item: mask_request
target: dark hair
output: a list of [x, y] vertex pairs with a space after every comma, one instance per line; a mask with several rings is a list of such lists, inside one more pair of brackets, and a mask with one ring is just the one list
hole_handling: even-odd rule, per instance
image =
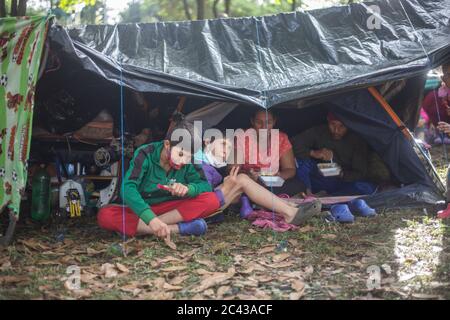
[[[202, 145], [202, 141], [200, 133], [196, 132], [193, 123], [188, 121], [184, 120], [184, 117], [173, 117], [174, 124], [170, 127], [166, 135], [165, 139], [169, 141], [171, 147], [177, 146], [181, 143], [190, 143], [191, 151], [193, 155]], [[178, 129], [187, 131], [188, 136], [178, 136], [174, 137], [173, 134]], [[186, 141], [187, 138], [190, 141]]]
[[273, 110], [268, 110], [259, 108], [259, 109], [254, 112], [251, 117], [251, 119], [255, 119], [256, 115], [261, 112], [263, 112], [272, 115], [275, 121], [277, 119], [277, 115], [275, 114]]
[[445, 69], [450, 68], [450, 61], [445, 62], [442, 66], [442, 70], [444, 73]]

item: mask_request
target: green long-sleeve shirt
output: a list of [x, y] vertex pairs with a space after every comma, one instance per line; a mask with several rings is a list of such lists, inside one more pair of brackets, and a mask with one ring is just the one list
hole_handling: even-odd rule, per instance
[[327, 125], [310, 128], [304, 132], [299, 134], [292, 139], [293, 150], [296, 157], [302, 159], [310, 159], [310, 150], [318, 150], [324, 148], [329, 149], [333, 151], [333, 161], [341, 165], [344, 173], [343, 180], [348, 181], [353, 181], [365, 179], [367, 175], [368, 165], [368, 145], [358, 136], [350, 131], [340, 140], [333, 139]]
[[181, 198], [172, 196], [168, 191], [158, 189], [157, 184], [168, 184], [171, 179], [175, 179], [177, 183], [185, 184], [188, 188], [188, 192], [185, 198], [194, 197], [204, 192], [208, 192], [212, 191], [211, 187], [207, 181], [200, 166], [192, 164], [188, 164], [177, 170], [171, 169], [168, 173], [160, 166], [160, 157], [163, 146], [163, 141], [140, 146], [135, 152], [129, 168], [124, 179], [124, 187], [121, 195], [126, 205], [130, 207], [147, 225], [155, 216], [154, 212], [151, 209], [150, 205], [164, 202], [172, 200], [178, 200]]

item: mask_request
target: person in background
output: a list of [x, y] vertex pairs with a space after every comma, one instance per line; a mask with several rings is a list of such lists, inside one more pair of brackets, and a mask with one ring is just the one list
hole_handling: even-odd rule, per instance
[[[328, 124], [311, 128], [293, 138], [294, 152], [298, 162], [297, 176], [306, 186], [308, 195], [324, 191], [329, 195], [361, 195], [372, 194], [376, 189], [375, 185], [365, 180], [368, 172], [368, 146], [361, 138], [349, 130], [333, 113], [329, 112], [327, 118]], [[334, 177], [325, 177], [319, 172], [317, 164], [322, 162], [326, 162], [330, 163], [332, 161], [338, 164], [342, 167], [341, 175]]]
[[[445, 124], [450, 123], [450, 62], [446, 62], [442, 67], [442, 85], [438, 90], [434, 90], [428, 93], [423, 102], [421, 107], [423, 111], [429, 119], [431, 125], [436, 128], [441, 132], [445, 131]], [[450, 144], [450, 140], [448, 137], [436, 136], [433, 142], [436, 144], [440, 144], [443, 143]]]
[[[296, 177], [296, 165], [293, 150], [287, 134], [278, 130], [274, 129], [277, 122], [276, 116], [270, 111], [261, 110], [256, 112], [251, 118], [251, 128], [245, 131], [237, 140], [237, 151], [242, 150], [242, 153], [236, 152], [237, 155], [241, 154], [243, 156], [236, 160], [238, 164], [243, 164], [243, 170], [255, 181], [259, 181], [260, 175], [269, 175], [281, 177], [284, 181], [282, 187], [271, 187], [270, 189], [273, 193], [278, 195], [283, 194], [290, 196], [295, 196], [301, 194], [305, 191], [305, 186]], [[262, 134], [266, 134], [268, 145], [261, 145], [260, 140]], [[273, 144], [277, 150], [272, 150], [272, 143], [271, 138], [276, 136], [277, 133], [279, 139]], [[248, 138], [252, 132], [256, 132], [255, 138]]]

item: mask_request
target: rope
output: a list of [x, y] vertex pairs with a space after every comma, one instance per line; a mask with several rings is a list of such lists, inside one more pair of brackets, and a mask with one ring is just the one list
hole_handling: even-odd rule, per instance
[[[267, 96], [267, 92], [264, 88], [262, 91], [262, 102], [265, 109], [265, 114], [266, 128], [268, 128], [268, 115]], [[270, 190], [272, 194], [272, 211], [271, 209], [272, 217], [272, 222], [275, 223], [275, 215], [273, 186], [271, 183], [270, 188]], [[258, 53], [257, 55], [259, 64], [262, 69], [263, 74], [262, 74], [267, 83], [267, 77], [263, 68], [262, 58], [260, 49], [259, 51], [258, 49]], [[258, 19], [255, 18], [256, 26], [256, 34], [258, 47], [261, 48], [260, 38], [259, 31], [258, 23]], [[276, 240], [277, 234], [274, 229], [273, 232], [273, 237], [276, 242]], [[266, 142], [270, 143], [270, 148], [271, 146], [271, 140]]]
[[[124, 160], [124, 121], [124, 105], [123, 74], [123, 70], [121, 62], [119, 62], [120, 78], [120, 110], [121, 142], [121, 190], [123, 195], [124, 187], [124, 173], [125, 169]], [[124, 198], [122, 195], [122, 239], [123, 243], [122, 250], [124, 254], [126, 254], [125, 249], [126, 236], [125, 231], [125, 226], [126, 221], [125, 216], [125, 207]]]
[[[403, 5], [402, 1], [399, 1], [400, 4], [413, 31], [424, 53], [427, 58], [430, 69], [432, 64], [430, 57], [425, 48], [410, 18], [408, 14]], [[441, 138], [441, 143], [443, 148], [446, 165], [448, 165], [448, 157], [447, 150], [446, 146], [444, 142], [444, 135], [442, 132], [438, 132]], [[436, 90], [433, 90], [434, 96], [435, 106], [438, 119], [438, 122], [441, 122], [440, 112], [439, 111], [438, 98], [436, 92]]]

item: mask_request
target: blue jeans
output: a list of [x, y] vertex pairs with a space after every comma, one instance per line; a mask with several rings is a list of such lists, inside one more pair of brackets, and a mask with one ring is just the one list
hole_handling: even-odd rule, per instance
[[325, 191], [330, 195], [334, 196], [357, 195], [369, 195], [375, 192], [376, 186], [370, 182], [362, 181], [347, 182], [338, 177], [324, 177], [319, 171], [317, 165], [317, 161], [309, 159], [305, 160], [297, 159], [297, 176], [306, 186], [310, 190], [314, 193]]

